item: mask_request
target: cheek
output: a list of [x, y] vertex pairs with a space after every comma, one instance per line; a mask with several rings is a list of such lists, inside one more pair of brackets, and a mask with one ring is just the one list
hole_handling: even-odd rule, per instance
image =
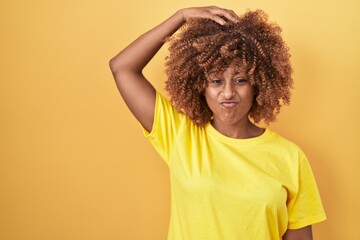
[[255, 94], [254, 88], [252, 87], [247, 88], [249, 89], [245, 89], [245, 90], [242, 95], [243, 95], [243, 98], [247, 100], [249, 102], [253, 102]]
[[213, 91], [205, 90], [204, 95], [207, 105], [213, 113], [215, 109], [216, 108], [216, 104], [217, 100], [216, 95]]
[[204, 92], [204, 94], [206, 101], [208, 104], [209, 105], [213, 102], [217, 101], [217, 92], [212, 89], [206, 88]]
[[254, 102], [254, 96], [255, 96], [253, 92], [251, 93], [249, 93], [247, 99], [248, 97], [248, 101], [252, 103]]

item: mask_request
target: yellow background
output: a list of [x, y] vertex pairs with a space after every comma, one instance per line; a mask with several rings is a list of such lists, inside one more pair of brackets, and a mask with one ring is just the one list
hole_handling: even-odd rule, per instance
[[[124, 239], [128, 240], [149, 239], [157, 240], [166, 238], [169, 214], [169, 188], [168, 169], [143, 136], [138, 124], [124, 105], [117, 91], [108, 66], [108, 60], [140, 34], [159, 23], [181, 7], [216, 4], [220, 1], [180, 0], [128, 1], [116, 0], [88, 1], [0, 0], [0, 234], [0, 240], [33, 240]], [[320, 240], [349, 240], [360, 239], [359, 217], [360, 213], [359, 201], [360, 165], [359, 161], [360, 83], [360, 2], [355, 0], [341, 1], [293, 1], [245, 0], [241, 1], [221, 1], [221, 6], [231, 8], [240, 14], [247, 9], [263, 8], [269, 15], [271, 20], [278, 22], [284, 30], [283, 35], [291, 50], [294, 69], [295, 89], [290, 107], [284, 107], [278, 121], [270, 128], [299, 144], [308, 155], [314, 171], [328, 217], [326, 222], [314, 226], [314, 236]], [[165, 78], [163, 66], [167, 48], [163, 48], [146, 70], [146, 75], [162, 91]]]

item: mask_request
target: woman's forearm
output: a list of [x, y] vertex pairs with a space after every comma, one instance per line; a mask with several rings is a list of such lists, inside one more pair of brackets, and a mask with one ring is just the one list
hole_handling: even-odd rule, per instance
[[182, 11], [183, 10], [179, 10], [173, 15], [169, 18], [154, 28], [143, 34], [113, 58], [110, 62], [110, 66], [113, 72], [119, 69], [128, 69], [128, 70], [140, 73], [147, 64], [154, 56], [162, 46], [166, 38], [170, 36], [178, 30], [182, 25], [185, 21]]

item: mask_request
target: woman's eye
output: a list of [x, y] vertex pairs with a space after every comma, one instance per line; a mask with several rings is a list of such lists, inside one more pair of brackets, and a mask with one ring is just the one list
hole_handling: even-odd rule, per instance
[[209, 81], [214, 84], [221, 84], [221, 80], [216, 79], [214, 80]]
[[245, 79], [237, 79], [234, 81], [238, 84], [242, 84], [247, 83], [247, 80]]

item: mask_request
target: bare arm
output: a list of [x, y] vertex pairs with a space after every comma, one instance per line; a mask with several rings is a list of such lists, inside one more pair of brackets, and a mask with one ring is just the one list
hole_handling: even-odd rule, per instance
[[142, 70], [158, 51], [164, 43], [164, 39], [170, 36], [174, 33], [189, 19], [195, 17], [209, 18], [221, 24], [225, 24], [224, 20], [219, 16], [224, 16], [227, 20], [237, 21], [238, 17], [233, 11], [214, 7], [203, 7], [199, 8], [188, 8], [177, 11], [176, 13], [159, 25], [142, 35], [113, 58], [110, 61], [110, 67], [116, 82], [118, 89], [127, 105], [133, 114], [146, 130], [151, 131], [154, 118], [155, 98], [156, 95], [154, 87], [149, 83], [142, 73]]
[[312, 234], [312, 230], [311, 225], [310, 225], [303, 228], [297, 229], [292, 230], [292, 229], [287, 230], [287, 231], [282, 238], [282, 240], [313, 240]]

